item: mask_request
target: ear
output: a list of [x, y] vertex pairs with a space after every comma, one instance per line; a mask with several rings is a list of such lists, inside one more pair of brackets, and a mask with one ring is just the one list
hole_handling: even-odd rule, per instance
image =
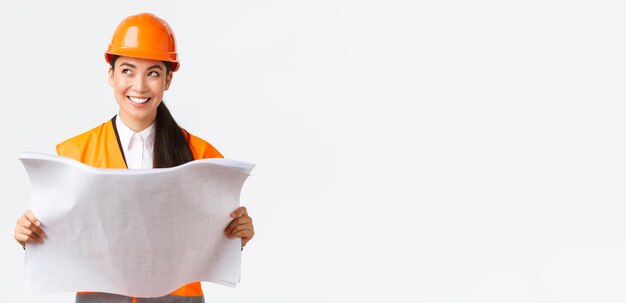
[[109, 86], [114, 87], [113, 76], [114, 76], [114, 72], [112, 67], [109, 67], [108, 73], [108, 77], [107, 78]]
[[164, 91], [167, 91], [169, 89], [173, 76], [173, 72], [169, 72], [167, 78], [166, 76]]

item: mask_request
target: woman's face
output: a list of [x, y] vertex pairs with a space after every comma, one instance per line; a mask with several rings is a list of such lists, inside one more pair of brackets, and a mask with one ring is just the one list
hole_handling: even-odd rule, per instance
[[115, 69], [109, 69], [109, 75], [108, 79], [109, 85], [113, 87], [115, 98], [120, 108], [120, 115], [122, 120], [128, 127], [137, 132], [141, 131], [151, 125], [155, 121], [157, 108], [161, 102], [164, 92], [169, 88], [171, 81], [172, 73], [166, 74], [166, 68], [162, 61], [148, 59], [120, 56], [115, 62]]

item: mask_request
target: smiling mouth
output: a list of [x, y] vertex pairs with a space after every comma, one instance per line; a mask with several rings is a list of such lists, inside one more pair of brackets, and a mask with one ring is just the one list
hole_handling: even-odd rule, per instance
[[127, 96], [130, 101], [136, 104], [143, 104], [151, 100], [151, 98], [142, 98]]

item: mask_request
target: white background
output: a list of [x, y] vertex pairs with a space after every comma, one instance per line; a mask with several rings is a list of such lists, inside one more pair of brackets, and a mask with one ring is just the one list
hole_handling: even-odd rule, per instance
[[204, 286], [207, 302], [625, 302], [626, 246], [624, 241], [626, 205], [626, 101], [626, 17], [621, 1], [316, 1], [195, 1], [126, 3], [117, 1], [63, 3], [58, 1], [4, 1], [0, 7], [0, 110], [2, 210], [0, 214], [0, 302], [72, 302], [74, 294], [32, 295], [24, 289], [23, 252], [12, 236], [16, 220], [29, 205], [28, 177], [17, 159], [20, 150], [54, 153], [55, 144], [107, 120], [118, 111], [107, 78], [103, 54], [118, 23], [128, 15], [150, 11], [168, 21], [177, 35], [181, 64], [165, 100], [181, 126], [215, 145], [227, 157], [259, 164], [241, 194], [255, 221], [257, 235], [244, 251], [242, 283], [235, 289], [209, 284]]

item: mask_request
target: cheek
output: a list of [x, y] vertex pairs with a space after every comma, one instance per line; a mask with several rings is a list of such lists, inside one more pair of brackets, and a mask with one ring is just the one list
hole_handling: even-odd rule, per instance
[[152, 93], [156, 96], [162, 96], [164, 91], [164, 83], [158, 82], [156, 82], [151, 85], [151, 89]]
[[118, 93], [125, 93], [129, 86], [126, 80], [125, 82], [124, 79], [119, 79], [122, 77], [117, 77], [119, 78], [114, 79], [113, 83], [115, 92]]

